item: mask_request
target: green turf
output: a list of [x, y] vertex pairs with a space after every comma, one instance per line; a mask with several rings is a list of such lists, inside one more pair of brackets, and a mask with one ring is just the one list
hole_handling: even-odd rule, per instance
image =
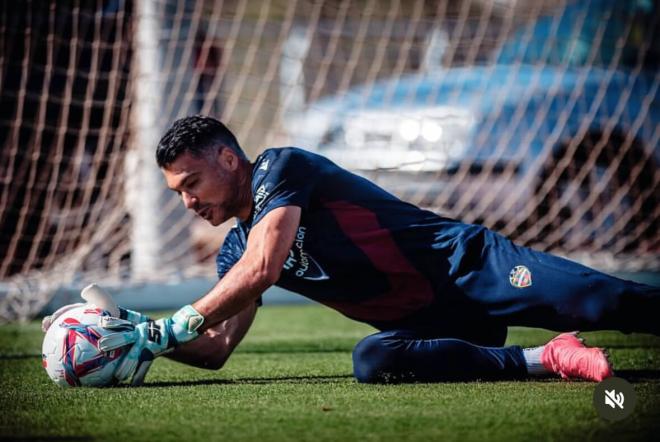
[[[635, 385], [639, 403], [633, 415], [620, 423], [609, 423], [598, 418], [592, 406], [593, 383], [552, 380], [519, 382], [485, 382], [401, 385], [359, 385], [352, 379], [351, 348], [361, 337], [371, 332], [370, 328], [347, 320], [327, 309], [314, 306], [262, 307], [248, 336], [222, 371], [208, 371], [192, 368], [161, 358], [154, 364], [144, 388], [61, 389], [50, 382], [40, 364], [41, 334], [38, 323], [0, 326], [0, 439], [49, 440], [89, 439], [118, 441], [147, 440], [302, 440], [318, 441], [371, 440], [609, 440], [650, 440], [656, 438], [660, 424], [660, 339], [644, 335], [625, 335], [610, 332], [585, 334], [590, 344], [610, 347], [614, 366]], [[552, 336], [551, 332], [519, 328], [510, 330], [509, 342], [524, 345], [540, 344]]]

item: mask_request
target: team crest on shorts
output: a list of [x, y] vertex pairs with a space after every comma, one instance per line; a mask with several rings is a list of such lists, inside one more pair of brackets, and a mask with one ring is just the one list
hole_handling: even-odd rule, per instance
[[522, 265], [518, 265], [513, 268], [509, 275], [510, 284], [517, 288], [524, 288], [528, 287], [532, 285], [532, 276], [530, 270], [526, 267]]

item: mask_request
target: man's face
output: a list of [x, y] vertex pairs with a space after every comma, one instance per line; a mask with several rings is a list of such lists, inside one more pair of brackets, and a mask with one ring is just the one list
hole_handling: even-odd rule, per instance
[[186, 208], [192, 210], [211, 224], [217, 226], [232, 217], [238, 216], [246, 210], [241, 205], [241, 194], [239, 174], [239, 158], [230, 148], [222, 148], [207, 155], [198, 157], [186, 152], [178, 156], [177, 159], [162, 169], [169, 188], [180, 194]]

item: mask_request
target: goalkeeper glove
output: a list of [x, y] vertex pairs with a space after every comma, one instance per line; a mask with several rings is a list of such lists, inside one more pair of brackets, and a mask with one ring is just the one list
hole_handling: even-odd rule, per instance
[[[111, 294], [110, 294], [95, 284], [90, 284], [81, 291], [81, 296], [88, 304], [93, 304], [97, 307], [107, 311], [112, 315], [132, 322], [136, 324], [150, 320], [147, 316], [137, 312], [117, 306]], [[51, 315], [44, 317], [42, 321], [42, 331], [45, 333], [56, 319], [64, 313], [74, 308], [86, 305], [83, 303], [74, 303], [62, 307], [57, 310]]]
[[171, 318], [163, 318], [155, 321], [149, 320], [133, 326], [129, 321], [110, 317], [101, 317], [98, 324], [108, 329], [123, 330], [103, 337], [99, 340], [99, 349], [103, 351], [109, 351], [129, 345], [133, 345], [115, 372], [115, 378], [122, 382], [132, 376], [131, 385], [136, 386], [142, 384], [154, 358], [171, 350], [178, 345], [192, 340], [199, 336], [197, 329], [202, 325], [204, 318], [190, 304], [178, 310]]
[[42, 321], [41, 327], [43, 332], [46, 333], [52, 324], [56, 321], [58, 317], [70, 310], [84, 305], [84, 303], [75, 303], [73, 304], [65, 305], [57, 310], [51, 315], [45, 316]]

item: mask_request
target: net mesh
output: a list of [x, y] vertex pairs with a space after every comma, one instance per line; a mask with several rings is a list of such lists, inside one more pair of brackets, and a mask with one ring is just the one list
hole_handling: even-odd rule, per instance
[[37, 313], [58, 289], [96, 281], [113, 286], [214, 275], [213, 261], [227, 226], [212, 228], [183, 210], [177, 196], [166, 191], [152, 156], [159, 137], [174, 119], [196, 113], [213, 115], [227, 123], [252, 158], [269, 146], [295, 145], [318, 152], [371, 179], [406, 200], [451, 217], [488, 226], [524, 244], [577, 259], [605, 270], [660, 270], [658, 141], [660, 137], [658, 1], [418, 0], [307, 0], [223, 1], [200, 0], [80, 1], [71, 2], [39, 1], [0, 2], [0, 318], [27, 318]]

